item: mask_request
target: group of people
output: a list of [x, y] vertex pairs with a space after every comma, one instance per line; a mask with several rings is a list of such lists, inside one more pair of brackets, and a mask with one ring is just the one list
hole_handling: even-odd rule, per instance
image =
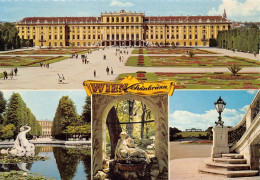
[[[10, 75], [10, 79], [13, 79], [14, 74], [16, 76], [18, 72], [17, 66], [14, 70], [12, 68], [11, 71], [9, 75]], [[3, 73], [4, 77], [4, 80], [7, 80], [8, 79], [8, 75], [7, 71], [4, 71]]]
[[107, 66], [106, 71], [108, 76], [110, 71], [111, 73], [112, 76], [113, 74], [113, 70], [112, 66], [110, 70], [108, 66]]
[[43, 67], [49, 68], [49, 63], [45, 64], [44, 65], [41, 61], [40, 64], [41, 69]]
[[58, 72], [57, 76], [57, 80], [59, 84], [64, 83], [65, 82], [65, 78], [63, 74], [61, 75], [60, 76]]

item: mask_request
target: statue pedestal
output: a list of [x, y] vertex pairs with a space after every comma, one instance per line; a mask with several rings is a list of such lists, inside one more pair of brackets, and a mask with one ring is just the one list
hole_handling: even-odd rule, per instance
[[213, 144], [211, 156], [213, 158], [218, 158], [222, 156], [222, 154], [224, 154], [229, 153], [228, 140], [228, 127], [224, 126], [214, 126], [212, 130], [213, 132]]

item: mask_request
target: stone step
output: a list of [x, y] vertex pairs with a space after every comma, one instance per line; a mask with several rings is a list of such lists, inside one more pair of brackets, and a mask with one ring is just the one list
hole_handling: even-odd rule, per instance
[[257, 174], [260, 173], [256, 170], [251, 170], [235, 171], [231, 171], [219, 170], [208, 168], [203, 168], [199, 170], [200, 172], [205, 173], [213, 174], [217, 175], [221, 175], [225, 176], [229, 178], [236, 177], [247, 177], [259, 175]]
[[234, 159], [220, 158], [213, 158], [213, 161], [218, 163], [233, 164], [245, 164], [248, 162], [244, 159]]
[[223, 159], [224, 158], [235, 159], [244, 159], [244, 155], [240, 154], [232, 153], [228, 154], [222, 154]]
[[212, 162], [206, 162], [206, 167], [214, 169], [216, 169], [230, 171], [248, 170], [250, 169], [250, 166], [246, 164], [227, 164]]

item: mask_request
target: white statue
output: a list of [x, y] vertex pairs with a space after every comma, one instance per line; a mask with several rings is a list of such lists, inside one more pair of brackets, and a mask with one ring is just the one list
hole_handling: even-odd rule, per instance
[[[12, 155], [21, 156], [34, 156], [35, 154], [35, 148], [34, 144], [30, 143], [26, 138], [26, 133], [30, 131], [32, 129], [28, 126], [22, 126], [20, 129], [20, 133], [18, 134], [16, 139], [14, 143], [14, 145], [10, 152]], [[27, 129], [27, 130], [25, 129], [26, 127]]]
[[125, 132], [121, 132], [120, 135], [121, 139], [119, 139], [116, 147], [115, 158], [115, 160], [123, 160], [135, 162], [140, 162], [144, 161], [144, 158], [148, 163], [150, 162], [149, 158], [147, 154], [144, 150], [137, 148], [134, 146], [133, 141], [130, 137], [126, 140], [127, 135]]

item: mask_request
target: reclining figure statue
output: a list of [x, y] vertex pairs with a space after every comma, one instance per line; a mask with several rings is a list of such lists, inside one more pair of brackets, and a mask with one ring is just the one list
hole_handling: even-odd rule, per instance
[[[21, 156], [34, 156], [35, 154], [35, 148], [34, 144], [30, 143], [26, 138], [26, 133], [30, 131], [31, 129], [31, 127], [27, 126], [22, 126], [20, 129], [20, 133], [18, 134], [16, 139], [14, 143], [14, 145], [10, 152], [12, 155]], [[25, 129], [26, 127], [27, 129], [27, 130]]]
[[125, 139], [127, 136], [128, 135], [124, 132], [121, 132], [120, 135], [121, 139], [119, 139], [116, 147], [115, 154], [115, 160], [124, 160], [128, 163], [129, 162], [133, 162], [137, 163], [145, 161], [149, 163], [150, 161], [150, 160], [147, 154], [144, 150], [137, 148], [133, 145], [133, 141], [131, 138]]

